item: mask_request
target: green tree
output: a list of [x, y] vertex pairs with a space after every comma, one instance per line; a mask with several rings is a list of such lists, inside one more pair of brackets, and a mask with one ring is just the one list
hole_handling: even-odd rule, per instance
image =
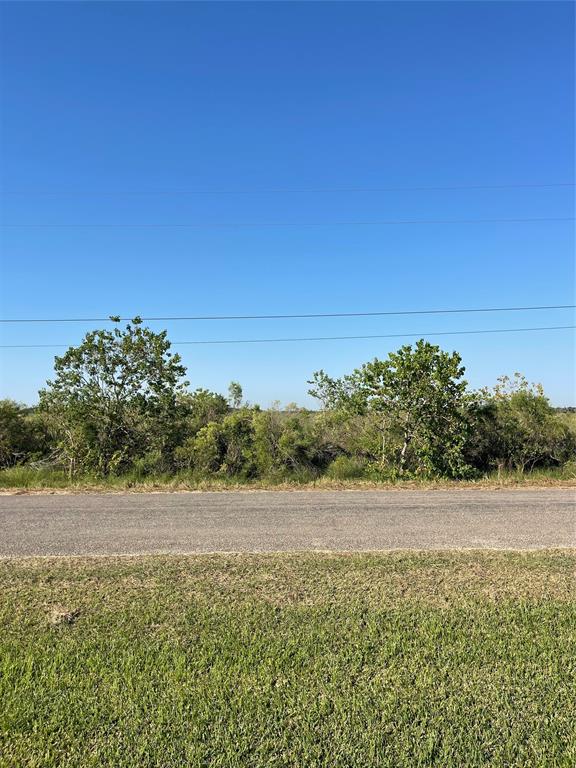
[[318, 469], [322, 463], [328, 463], [332, 456], [325, 457], [323, 450], [324, 443], [322, 434], [315, 429], [314, 417], [301, 409], [281, 412], [277, 407], [267, 411], [256, 413], [253, 418], [254, 428], [254, 448], [258, 470], [263, 475], [287, 475], [305, 469]]
[[106, 474], [128, 468], [136, 458], [153, 452], [169, 462], [179, 435], [177, 428], [181, 415], [180, 397], [188, 383], [182, 380], [186, 372], [178, 354], [172, 355], [166, 332], [156, 333], [142, 326], [140, 318], [136, 318], [123, 329], [99, 330], [88, 333], [80, 345], [69, 349], [63, 356], [55, 358], [55, 376], [40, 393], [40, 407], [50, 418], [61, 449], [66, 456], [71, 474], [78, 469], [95, 471]]
[[175, 449], [175, 458], [178, 465], [191, 469], [201, 476], [217, 473], [246, 478], [253, 477], [257, 472], [254, 442], [254, 414], [258, 412], [251, 409], [243, 408], [228, 415], [220, 422], [211, 422], [201, 428], [195, 436], [187, 439], [184, 444]]
[[215, 473], [220, 470], [226, 448], [225, 438], [221, 423], [211, 422], [200, 429], [196, 436], [189, 441], [182, 449], [177, 449], [181, 457], [188, 459], [188, 466], [203, 475]]
[[23, 405], [8, 399], [0, 400], [0, 467], [4, 468], [24, 463], [33, 458], [38, 458], [49, 450], [47, 436], [38, 417]]
[[421, 475], [438, 475], [459, 476], [467, 470], [463, 456], [467, 425], [465, 414], [468, 399], [460, 355], [456, 352], [448, 353], [422, 339], [414, 347], [407, 345], [390, 354], [386, 361], [376, 359], [340, 379], [331, 379], [323, 370], [314, 374], [310, 394], [321, 400], [326, 408], [341, 409], [352, 415], [373, 415], [380, 433], [380, 461], [383, 466], [390, 463], [401, 476], [409, 471]]
[[229, 400], [231, 406], [236, 409], [240, 408], [243, 398], [243, 391], [242, 387], [239, 383], [235, 381], [231, 381], [228, 388]]
[[221, 471], [229, 475], [239, 475], [247, 478], [256, 475], [256, 465], [254, 449], [254, 425], [253, 420], [254, 410], [243, 408], [230, 414], [223, 420], [222, 425], [226, 448]]
[[194, 392], [185, 394], [180, 401], [186, 412], [186, 430], [188, 435], [194, 435], [203, 427], [212, 422], [219, 422], [229, 413], [229, 407], [226, 398], [219, 394], [210, 391], [206, 389], [198, 388]]
[[279, 443], [282, 432], [282, 415], [278, 407], [272, 407], [268, 410], [255, 412], [253, 416], [254, 438], [254, 453], [259, 473], [263, 476], [269, 475], [282, 466], [282, 458]]
[[280, 453], [286, 466], [291, 470], [295, 471], [299, 469], [312, 467], [321, 461], [321, 455], [320, 446], [305, 416], [298, 414], [290, 414], [284, 422], [278, 445]]
[[491, 389], [483, 388], [478, 394], [478, 415], [475, 427], [475, 446], [482, 445], [484, 463], [501, 468], [508, 468], [523, 472], [536, 466], [559, 465], [575, 457], [576, 439], [568, 424], [558, 417], [545, 394], [541, 384], [531, 384], [519, 372], [512, 377], [504, 376], [499, 378], [495, 387]]

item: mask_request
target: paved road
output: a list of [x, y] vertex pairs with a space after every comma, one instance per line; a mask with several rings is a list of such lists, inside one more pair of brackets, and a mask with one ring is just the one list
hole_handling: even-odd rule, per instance
[[381, 550], [401, 548], [430, 549], [461, 548], [511, 548], [576, 547], [576, 492], [567, 490], [462, 491], [430, 491], [275, 492], [0, 496], [0, 556], [129, 554], [171, 552], [314, 550]]

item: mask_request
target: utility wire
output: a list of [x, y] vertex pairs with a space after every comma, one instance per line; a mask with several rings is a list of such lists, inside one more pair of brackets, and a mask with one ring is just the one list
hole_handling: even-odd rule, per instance
[[[576, 329], [576, 325], [568, 325], [564, 326], [557, 326], [522, 328], [508, 328], [437, 332], [402, 333], [375, 335], [333, 336], [310, 337], [274, 338], [214, 340], [203, 340], [181, 341], [172, 342], [172, 346], [189, 345], [223, 345], [298, 342], [306, 342], [344, 340], [380, 339], [410, 337], [420, 337], [483, 334], [492, 334], [563, 330]], [[68, 347], [72, 345], [62, 344], [18, 344], [14, 345], [0, 345], [0, 349], [31, 348], [45, 348]]]
[[304, 227], [359, 226], [407, 225], [446, 225], [500, 223], [523, 223], [568, 222], [576, 221], [576, 217], [521, 217], [519, 218], [489, 218], [467, 219], [396, 219], [316, 222], [286, 222], [192, 223], [127, 222], [119, 223], [110, 222], [50, 223], [8, 223], [0, 225], [6, 228], [47, 228], [51, 229], [72, 228], [145, 228], [168, 229], [172, 228], [213, 229], [281, 228]]
[[[313, 313], [295, 314], [232, 315], [164, 316], [155, 316], [141, 317], [141, 321], [212, 321], [290, 319], [337, 318], [417, 315], [453, 314], [507, 312], [554, 310], [576, 309], [576, 304], [568, 305], [509, 306], [505, 307], [447, 309], [412, 310], [360, 312]], [[28, 318], [0, 319], [0, 323], [10, 324], [27, 323], [62, 323], [111, 322], [110, 317], [74, 318]], [[131, 321], [132, 317], [120, 317], [119, 321]]]
[[[180, 190], [153, 192], [112, 192], [108, 191], [89, 193], [90, 196], [147, 197], [197, 195], [248, 195], [273, 194], [339, 193], [370, 193], [393, 192], [483, 190], [534, 188], [573, 188], [576, 184], [572, 182], [546, 183], [519, 183], [421, 186], [344, 187], [277, 188], [259, 189], [218, 189]], [[79, 196], [77, 192], [43, 192], [37, 193], [33, 192], [6, 192], [7, 196], [22, 197], [31, 196], [56, 197]], [[84, 192], [82, 196], [88, 196]]]

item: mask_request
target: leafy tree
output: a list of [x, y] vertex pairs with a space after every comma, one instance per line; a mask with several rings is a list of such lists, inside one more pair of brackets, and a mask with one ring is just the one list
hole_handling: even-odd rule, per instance
[[530, 384], [522, 374], [516, 373], [513, 378], [505, 376], [499, 378], [494, 389], [483, 388], [478, 394], [478, 407], [476, 421], [476, 444], [483, 439], [483, 461], [499, 468], [507, 467], [522, 472], [540, 465], [560, 464], [574, 457], [576, 448], [576, 440], [567, 423], [558, 417], [544, 393], [542, 384]]
[[467, 435], [464, 447], [465, 462], [479, 472], [491, 471], [497, 464], [501, 449], [501, 438], [499, 431], [496, 406], [493, 402], [472, 396], [466, 414], [468, 424]]
[[0, 467], [4, 468], [24, 463], [32, 458], [38, 458], [49, 450], [49, 445], [46, 433], [40, 420], [25, 406], [9, 399], [0, 400]]
[[267, 410], [255, 412], [253, 416], [254, 438], [254, 453], [259, 473], [264, 476], [268, 475], [283, 465], [279, 443], [282, 433], [282, 415], [277, 407], [273, 407]]
[[253, 477], [256, 473], [256, 464], [254, 450], [254, 436], [253, 409], [244, 408], [229, 415], [222, 422], [223, 433], [226, 447], [221, 471], [229, 475], [241, 475], [245, 477]]
[[[221, 463], [217, 460], [220, 455], [221, 451], [219, 446], [223, 445], [223, 438], [219, 426], [224, 418], [229, 412], [229, 406], [227, 400], [221, 395], [199, 387], [193, 393], [186, 393], [180, 397], [179, 402], [185, 414], [182, 426], [182, 432], [179, 442], [174, 451], [174, 461], [177, 467], [190, 469], [201, 466], [203, 472], [207, 472], [206, 466], [219, 468]], [[213, 447], [207, 452], [206, 447], [209, 443]], [[210, 430], [199, 433], [210, 425]]]
[[219, 422], [229, 413], [229, 407], [226, 398], [221, 395], [202, 388], [197, 388], [194, 392], [185, 394], [180, 400], [186, 412], [186, 430], [188, 434], [194, 435], [203, 427], [212, 422]]
[[289, 469], [294, 470], [313, 466], [321, 462], [320, 447], [306, 421], [302, 416], [293, 414], [285, 420], [278, 444], [279, 451], [284, 463]]
[[243, 396], [243, 391], [241, 385], [235, 381], [231, 381], [228, 388], [229, 398], [228, 398], [230, 403], [233, 408], [237, 409], [241, 407]]
[[254, 445], [254, 414], [258, 412], [251, 409], [242, 409], [228, 415], [220, 422], [211, 422], [201, 428], [194, 437], [188, 438], [183, 445], [175, 449], [175, 458], [178, 466], [190, 468], [200, 475], [219, 473], [231, 476], [252, 477], [257, 473]]
[[326, 408], [342, 409], [351, 414], [376, 416], [381, 437], [380, 460], [382, 466], [390, 462], [401, 476], [408, 471], [424, 475], [459, 475], [467, 471], [462, 454], [466, 436], [465, 410], [468, 400], [461, 357], [455, 352], [450, 354], [423, 340], [419, 340], [414, 347], [406, 345], [383, 361], [376, 359], [340, 379], [332, 379], [322, 371], [315, 373], [310, 394], [322, 401]]
[[382, 440], [380, 427], [382, 419], [372, 414], [353, 414], [341, 408], [320, 411], [315, 415], [313, 426], [318, 442], [322, 444], [322, 450], [328, 461], [332, 460], [343, 454], [347, 456], [355, 455], [364, 459], [376, 461], [381, 458], [381, 450]]
[[182, 449], [176, 449], [181, 451], [181, 456], [188, 456], [188, 466], [195, 469], [201, 474], [209, 474], [218, 472], [221, 467], [226, 446], [222, 425], [215, 422], [211, 422], [200, 429], [195, 438], [191, 439], [185, 448], [189, 448], [186, 455]]
[[166, 333], [153, 333], [137, 318], [124, 328], [88, 333], [82, 343], [55, 360], [55, 377], [40, 394], [40, 409], [35, 411], [8, 400], [0, 401], [0, 468], [48, 457], [50, 462], [66, 460], [71, 472], [84, 471], [106, 474], [128, 471], [135, 477], [186, 467], [198, 477], [216, 474], [245, 478], [310, 478], [325, 469], [332, 478], [399, 476], [462, 476], [469, 472], [505, 468], [523, 471], [576, 461], [576, 422], [571, 413], [552, 408], [540, 385], [531, 384], [521, 375], [500, 378], [494, 388], [467, 394], [461, 357], [420, 340], [413, 346], [404, 346], [383, 361], [375, 359], [338, 380], [321, 371], [314, 374], [310, 391], [325, 407], [317, 413], [290, 404], [281, 410], [279, 402], [266, 411], [242, 403], [242, 389], [236, 381], [230, 384], [228, 398], [202, 388], [188, 393], [179, 355], [172, 355]]
[[88, 333], [80, 345], [69, 349], [63, 356], [55, 358], [55, 376], [40, 393], [40, 407], [50, 418], [60, 446], [67, 459], [71, 473], [78, 469], [91, 470], [106, 474], [128, 468], [135, 458], [155, 451], [169, 462], [178, 437], [176, 428], [182, 415], [179, 398], [188, 383], [182, 380], [186, 372], [178, 355], [171, 353], [166, 331], [156, 333], [142, 326], [140, 318], [136, 318], [123, 329], [99, 330]]
[[317, 429], [317, 416], [297, 407], [293, 410], [281, 412], [278, 407], [254, 414], [254, 444], [258, 471], [264, 476], [285, 475], [305, 469], [318, 470], [336, 455], [326, 444], [324, 429]]

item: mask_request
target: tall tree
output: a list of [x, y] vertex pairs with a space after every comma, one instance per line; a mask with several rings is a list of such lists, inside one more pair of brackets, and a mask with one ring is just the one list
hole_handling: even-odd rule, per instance
[[239, 382], [231, 381], [228, 388], [229, 401], [232, 407], [236, 409], [240, 408], [242, 403], [243, 395], [243, 391], [242, 387]]
[[425, 475], [447, 474], [456, 476], [464, 472], [463, 448], [466, 436], [465, 404], [467, 400], [464, 370], [459, 353], [448, 353], [422, 339], [414, 347], [407, 345], [392, 353], [383, 361], [376, 359], [340, 379], [332, 379], [323, 370], [314, 374], [310, 394], [322, 401], [325, 407], [344, 410], [352, 413], [373, 415], [381, 433], [380, 461], [382, 465], [391, 464], [401, 476], [408, 471]]
[[80, 345], [69, 349], [63, 356], [55, 358], [55, 376], [40, 393], [40, 408], [50, 416], [62, 450], [68, 461], [71, 474], [78, 468], [87, 469], [105, 474], [127, 468], [135, 458], [152, 451], [171, 457], [174, 445], [174, 430], [178, 420], [178, 397], [189, 383], [182, 380], [186, 372], [178, 354], [171, 354], [166, 331], [156, 333], [141, 325], [142, 321], [137, 317], [122, 330], [118, 327], [88, 333]]

